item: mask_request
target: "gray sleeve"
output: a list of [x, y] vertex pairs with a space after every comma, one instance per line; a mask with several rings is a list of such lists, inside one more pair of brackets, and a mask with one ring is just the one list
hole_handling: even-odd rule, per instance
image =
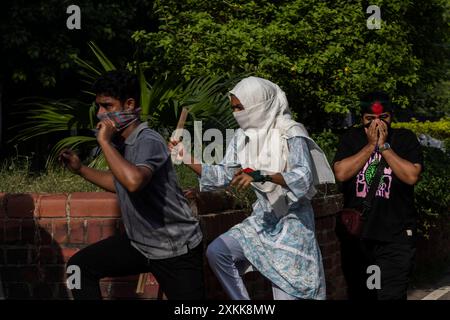
[[136, 150], [136, 155], [134, 163], [137, 166], [144, 166], [149, 168], [153, 171], [157, 171], [168, 159], [170, 155], [168, 148], [164, 141], [151, 137], [144, 137], [139, 138], [136, 142], [137, 143]]

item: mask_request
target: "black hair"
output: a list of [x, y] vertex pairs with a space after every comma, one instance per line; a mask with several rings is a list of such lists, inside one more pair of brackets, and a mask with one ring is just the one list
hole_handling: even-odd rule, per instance
[[388, 94], [386, 92], [382, 91], [372, 91], [374, 92], [369, 92], [361, 96], [360, 99], [361, 102], [371, 103], [375, 101], [383, 101], [391, 103], [390, 102], [390, 98]]
[[386, 92], [382, 91], [372, 91], [374, 92], [370, 92], [363, 94], [360, 98], [360, 113], [362, 117], [364, 113], [372, 113], [372, 109], [371, 108], [373, 103], [376, 101], [380, 102], [383, 107], [384, 111], [393, 114], [393, 106], [391, 102], [391, 100], [389, 96]]
[[123, 104], [127, 99], [132, 98], [136, 101], [136, 105], [139, 106], [140, 96], [140, 87], [138, 79], [136, 75], [129, 71], [125, 70], [113, 70], [105, 73], [96, 80], [93, 85], [93, 92], [97, 95], [103, 95], [112, 97], [121, 101]]

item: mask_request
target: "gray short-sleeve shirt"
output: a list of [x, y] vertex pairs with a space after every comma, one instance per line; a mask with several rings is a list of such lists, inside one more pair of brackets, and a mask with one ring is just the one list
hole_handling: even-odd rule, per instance
[[193, 216], [187, 200], [178, 184], [176, 173], [171, 160], [169, 151], [165, 142], [161, 135], [147, 127], [147, 123], [141, 123], [125, 141], [125, 147], [123, 151], [124, 158], [137, 166], [144, 166], [152, 169], [152, 177], [149, 183], [142, 189], [134, 193], [129, 192], [115, 178], [114, 181], [123, 219], [124, 226], [133, 246], [150, 259], [163, 259], [173, 257], [187, 253], [188, 249], [196, 247], [203, 239], [198, 220]]

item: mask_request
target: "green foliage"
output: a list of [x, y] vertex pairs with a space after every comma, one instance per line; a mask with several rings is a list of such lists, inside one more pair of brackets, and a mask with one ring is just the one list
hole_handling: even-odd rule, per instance
[[424, 147], [424, 163], [425, 169], [421, 175], [421, 179], [415, 187], [415, 200], [416, 206], [419, 216], [419, 228], [422, 234], [427, 237], [429, 232], [440, 216], [448, 216], [450, 213], [450, 168], [448, 155], [438, 149], [429, 147]]
[[[130, 65], [131, 71], [137, 72], [140, 80], [141, 94], [142, 120], [149, 122], [150, 126], [157, 130], [164, 129], [167, 138], [175, 127], [179, 111], [184, 107], [188, 108], [190, 117], [186, 124], [187, 128], [192, 125], [194, 120], [204, 120], [203, 128], [213, 127], [223, 129], [236, 126], [229, 107], [229, 100], [226, 94], [226, 90], [237, 78], [228, 75], [193, 78], [187, 81], [178, 79], [175, 75], [161, 78], [150, 84], [146, 79], [144, 72], [143, 64], [135, 62]], [[19, 111], [15, 113], [25, 116], [26, 121], [10, 128], [14, 130], [21, 129], [18, 134], [11, 140], [20, 142], [50, 134], [70, 132], [70, 136], [60, 139], [53, 148], [47, 162], [47, 166], [51, 166], [62, 149], [68, 148], [89, 150], [96, 146], [96, 139], [92, 136], [85, 136], [80, 133], [94, 129], [96, 122], [94, 104], [77, 100], [63, 101], [55, 101], [51, 99], [35, 98], [27, 98], [17, 104]], [[89, 46], [97, 61], [96, 65], [74, 56], [74, 60], [80, 68], [79, 72], [85, 83], [89, 85], [104, 72], [117, 69], [115, 66], [95, 43], [90, 42]], [[103, 168], [106, 164], [103, 158], [94, 158], [90, 165]], [[89, 96], [91, 101], [95, 98], [92, 92], [85, 91]]]
[[446, 46], [450, 32], [448, 22], [444, 17], [446, 2], [441, 0], [425, 1], [393, 0], [372, 2], [382, 7], [382, 29], [370, 31], [365, 24], [369, 15], [365, 13], [368, 1], [319, 1], [311, 0], [281, 1], [256, 0], [250, 1], [220, 1], [169, 0], [155, 2], [155, 13], [160, 19], [158, 32], [136, 31], [132, 37], [140, 47], [139, 52], [153, 70], [159, 73], [169, 70], [180, 70], [185, 78], [213, 73], [218, 74], [230, 71], [236, 73], [244, 72], [267, 78], [279, 84], [287, 92], [292, 109], [300, 115], [300, 120], [315, 128], [323, 128], [326, 113], [344, 113], [357, 107], [358, 96], [367, 90], [382, 89], [392, 94], [395, 102], [402, 107], [415, 107], [411, 100], [418, 96], [417, 92], [428, 92], [423, 83], [433, 86], [435, 82], [448, 77], [444, 68], [449, 52]]
[[195, 173], [185, 165], [176, 165], [175, 168], [177, 175], [178, 181], [180, 185], [183, 189], [191, 188], [195, 188], [198, 187], [198, 179]]
[[408, 129], [412, 131], [418, 135], [423, 134], [428, 135], [436, 139], [443, 140], [445, 144], [446, 150], [450, 150], [450, 117], [446, 117], [438, 121], [431, 122], [431, 121], [420, 122], [413, 118], [411, 122], [405, 122], [393, 123], [392, 126], [394, 128], [403, 128]]
[[[123, 2], [99, 0], [95, 1], [81, 0], [74, 2], [66, 0], [40, 0], [31, 2], [22, 0], [5, 0], [0, 2], [0, 53], [2, 60], [0, 67], [0, 84], [3, 80], [11, 85], [19, 83], [24, 83], [34, 87], [54, 87], [60, 81], [70, 68], [75, 66], [70, 54], [85, 55], [85, 43], [89, 40], [94, 40], [104, 46], [108, 45], [108, 54], [116, 60], [128, 53], [132, 44], [131, 35], [135, 29], [144, 27], [151, 28], [153, 22], [152, 17], [152, 1], [134, 0]], [[66, 12], [68, 6], [74, 4], [79, 5], [81, 12], [81, 30], [69, 30], [66, 25], [66, 21], [69, 16]]]
[[325, 129], [320, 133], [312, 134], [311, 136], [313, 139], [325, 153], [329, 162], [331, 163], [333, 159], [336, 152], [339, 139], [337, 135], [333, 133], [330, 129]]

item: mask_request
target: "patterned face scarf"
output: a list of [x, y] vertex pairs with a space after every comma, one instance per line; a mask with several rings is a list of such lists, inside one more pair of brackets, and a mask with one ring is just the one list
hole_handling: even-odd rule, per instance
[[108, 112], [100, 114], [97, 115], [97, 118], [101, 121], [105, 119], [111, 119], [113, 122], [117, 131], [122, 131], [132, 123], [138, 120], [139, 118], [139, 113], [141, 109], [139, 108], [132, 111], [126, 111]]

